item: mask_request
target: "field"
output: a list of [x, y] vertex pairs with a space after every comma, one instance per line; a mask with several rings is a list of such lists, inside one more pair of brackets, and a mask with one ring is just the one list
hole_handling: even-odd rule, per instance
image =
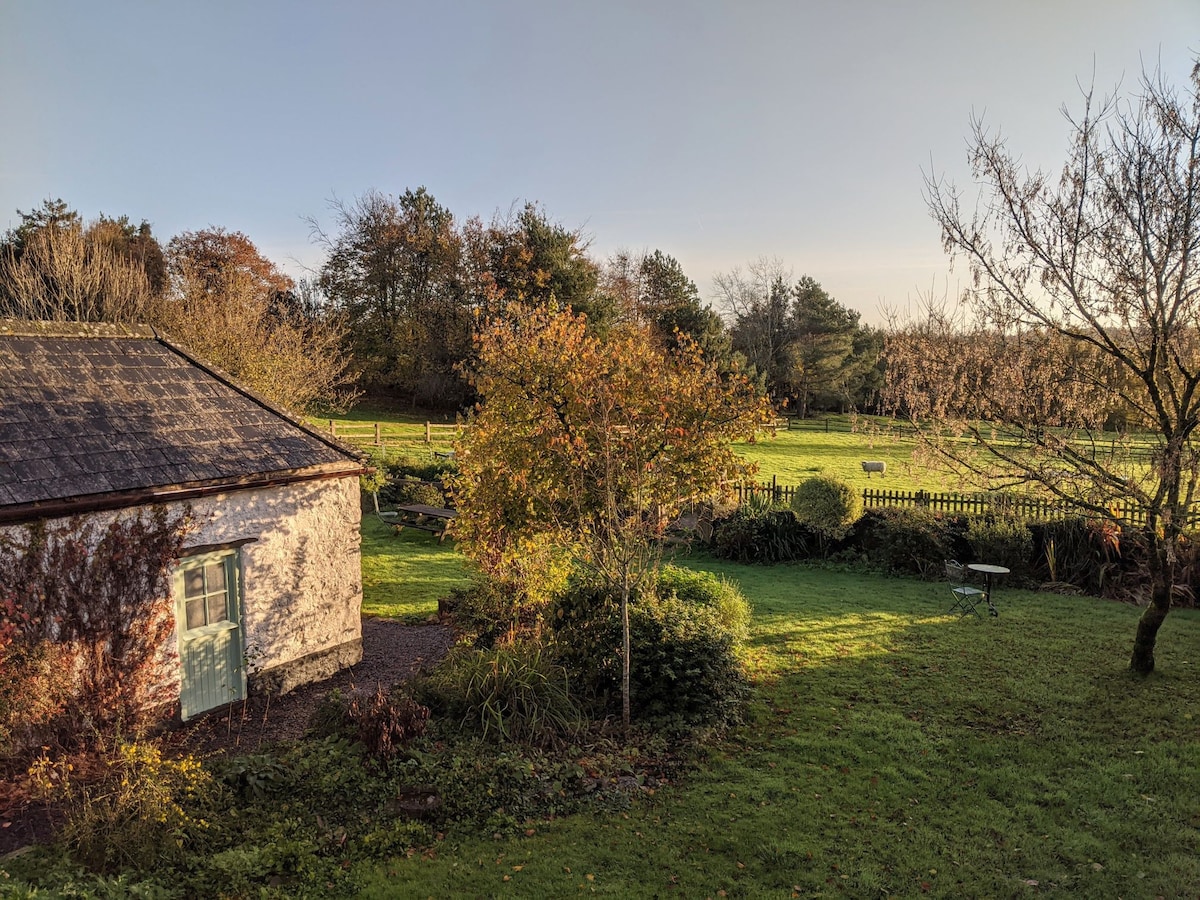
[[[779, 429], [774, 436], [765, 434], [754, 442], [735, 445], [739, 453], [758, 465], [756, 480], [770, 482], [773, 476], [780, 485], [797, 485], [815, 474], [833, 474], [860, 490], [866, 487], [904, 491], [948, 491], [957, 487], [943, 474], [929, 470], [913, 460], [914, 440], [897, 435], [867, 419], [852, 420], [850, 416], [830, 416], [808, 421], [793, 430]], [[374, 438], [373, 424], [379, 421], [381, 441], [392, 451], [427, 457], [436, 450], [444, 452], [450, 447], [449, 436], [444, 433], [431, 444], [424, 442], [424, 424], [430, 418], [423, 414], [398, 413], [383, 406], [359, 406], [350, 414], [333, 420], [344, 440], [367, 447]], [[887, 463], [886, 475], [867, 475], [860, 466], [863, 460], [879, 460]], [[311, 424], [328, 431], [329, 419], [314, 419]], [[453, 423], [453, 418], [443, 418], [441, 423]]]
[[[868, 420], [851, 421], [847, 416], [832, 416], [827, 419], [813, 420], [793, 430], [780, 430], [773, 436], [764, 436], [753, 443], [737, 445], [738, 452], [759, 466], [757, 480], [770, 482], [773, 476], [780, 485], [798, 485], [808, 478], [818, 474], [834, 475], [857, 489], [869, 488], [905, 491], [946, 491], [956, 489], [944, 474], [928, 470], [913, 460], [914, 440], [871, 429]], [[886, 462], [886, 475], [864, 473], [861, 464], [865, 460]], [[822, 426], [826, 420], [830, 424], [827, 432]]]
[[[944, 586], [794, 566], [742, 567], [702, 558], [684, 561], [737, 580], [754, 606], [752, 669], [758, 690], [745, 726], [704, 747], [694, 773], [615, 817], [576, 816], [531, 824], [528, 835], [512, 839], [451, 833], [435, 853], [367, 871], [367, 896], [496, 896], [555, 897], [584, 892], [617, 896], [1022, 896], [1055, 891], [1090, 897], [1195, 896], [1200, 889], [1200, 753], [1193, 711], [1200, 700], [1200, 614], [1176, 611], [1162, 632], [1158, 675], [1136, 680], [1125, 669], [1138, 609], [1093, 599], [1001, 590], [999, 619], [945, 616], [950, 597]], [[454, 558], [453, 549], [422, 536], [396, 549]], [[449, 565], [412, 585], [419, 596], [429, 596]], [[396, 611], [407, 616], [432, 611], [431, 601], [401, 601]]]

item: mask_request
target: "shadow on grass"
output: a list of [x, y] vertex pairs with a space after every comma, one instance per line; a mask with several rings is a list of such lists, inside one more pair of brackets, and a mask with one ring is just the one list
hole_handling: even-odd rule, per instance
[[1159, 675], [1135, 679], [1125, 669], [1139, 609], [1084, 597], [1063, 597], [999, 589], [999, 618], [949, 616], [946, 586], [793, 566], [747, 567], [692, 557], [680, 563], [719, 573], [739, 584], [755, 608], [751, 639], [756, 690], [744, 725], [698, 749], [702, 759], [687, 779], [620, 817], [569, 816], [507, 840], [468, 838], [442, 859], [398, 868], [377, 895], [402, 888], [413, 895], [522, 893], [551, 897], [585, 890], [626, 896], [1022, 896], [1052, 891], [1090, 897], [1193, 896], [1200, 881], [1199, 831], [1200, 747], [1190, 715], [1200, 698], [1191, 656], [1200, 644], [1200, 616], [1174, 613], [1161, 635]]

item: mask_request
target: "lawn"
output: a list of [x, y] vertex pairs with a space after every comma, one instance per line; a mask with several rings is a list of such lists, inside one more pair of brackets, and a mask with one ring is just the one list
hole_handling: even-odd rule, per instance
[[414, 529], [406, 529], [397, 536], [391, 527], [381, 522], [372, 514], [365, 514], [361, 525], [362, 543], [362, 572], [364, 592], [363, 612], [368, 615], [388, 616], [415, 622], [426, 620], [437, 613], [437, 601], [456, 587], [464, 586], [469, 582], [462, 557], [450, 550], [452, 543], [439, 544], [435, 535]]
[[[555, 897], [585, 892], [621, 896], [1023, 896], [1055, 891], [1090, 897], [1195, 896], [1200, 889], [1200, 749], [1193, 715], [1200, 697], [1200, 614], [1174, 612], [1161, 634], [1158, 673], [1147, 679], [1132, 678], [1125, 667], [1138, 609], [1093, 599], [1001, 589], [999, 619], [945, 616], [950, 600], [946, 586], [795, 566], [743, 567], [698, 557], [685, 562], [737, 580], [754, 606], [751, 668], [758, 688], [745, 724], [719, 741], [706, 741], [692, 775], [611, 817], [574, 816], [531, 825], [518, 839], [450, 833], [434, 853], [360, 871], [368, 896], [490, 896]], [[437, 579], [450, 579], [457, 563], [429, 566], [437, 557], [456, 559], [450, 547], [415, 540], [391, 543], [398, 556], [416, 547], [435, 582], [421, 581], [414, 597], [385, 601], [368, 588], [370, 608], [408, 615], [425, 612]]]

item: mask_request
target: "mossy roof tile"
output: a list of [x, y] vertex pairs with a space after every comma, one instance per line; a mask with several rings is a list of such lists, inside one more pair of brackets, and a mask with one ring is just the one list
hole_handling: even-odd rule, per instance
[[231, 486], [253, 477], [318, 469], [356, 471], [361, 462], [354, 454], [243, 389], [217, 371], [207, 367], [147, 328], [0, 322], [0, 511], [11, 506], [69, 500], [108, 492], [179, 487], [200, 482], [229, 482]]

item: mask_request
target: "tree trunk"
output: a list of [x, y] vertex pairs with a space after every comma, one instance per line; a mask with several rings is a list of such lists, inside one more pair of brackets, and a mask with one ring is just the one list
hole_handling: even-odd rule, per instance
[[1160, 606], [1155, 600], [1144, 612], [1138, 623], [1130, 666], [1131, 671], [1140, 674], [1147, 675], [1153, 672], [1155, 665], [1154, 651], [1158, 631], [1167, 614], [1167, 609]]
[[1173, 591], [1175, 568], [1171, 561], [1173, 554], [1169, 554], [1161, 541], [1152, 539], [1150, 556], [1152, 596], [1150, 604], [1139, 619], [1129, 669], [1138, 674], [1147, 675], [1153, 672], [1155, 665], [1154, 651], [1158, 632], [1170, 609]]
[[630, 727], [631, 721], [630, 657], [631, 653], [631, 642], [629, 612], [629, 602], [630, 590], [627, 583], [622, 588], [620, 608], [622, 627], [622, 723], [627, 732]]

